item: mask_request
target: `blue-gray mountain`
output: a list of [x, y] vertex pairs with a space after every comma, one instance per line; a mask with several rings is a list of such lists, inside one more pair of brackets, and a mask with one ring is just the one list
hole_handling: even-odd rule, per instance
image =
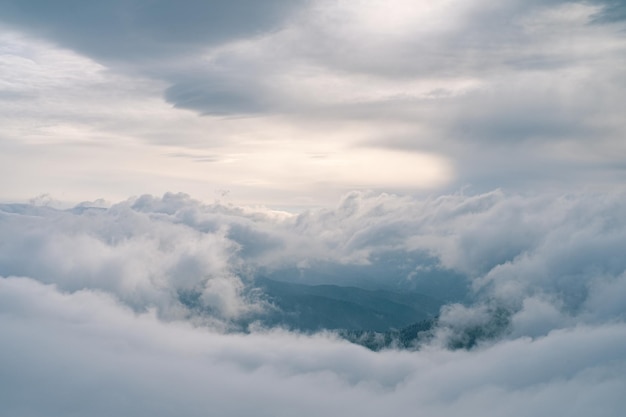
[[354, 287], [345, 287], [333, 285], [306, 285], [275, 281], [263, 278], [257, 280], [259, 286], [264, 292], [268, 300], [275, 308], [260, 319], [264, 324], [274, 326], [278, 325], [301, 331], [315, 331], [324, 329], [335, 330], [339, 329], [385, 331], [403, 328], [416, 322], [431, 319], [437, 315], [444, 302], [416, 292], [396, 292], [381, 290], [370, 290]]

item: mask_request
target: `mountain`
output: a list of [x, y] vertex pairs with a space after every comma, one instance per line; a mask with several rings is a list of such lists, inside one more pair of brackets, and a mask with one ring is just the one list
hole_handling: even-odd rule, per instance
[[339, 336], [353, 343], [361, 345], [373, 351], [378, 351], [387, 348], [408, 349], [417, 348], [420, 343], [429, 339], [432, 335], [431, 331], [437, 324], [437, 318], [434, 317], [412, 324], [401, 329], [392, 329], [387, 331], [381, 332], [369, 330], [342, 330], [338, 331]]
[[344, 286], [349, 286], [373, 290], [382, 289], [394, 292], [403, 291], [411, 291], [449, 302], [456, 302], [463, 303], [469, 301], [472, 296], [468, 277], [456, 271], [446, 268], [440, 264], [439, 260], [425, 253], [400, 251], [401, 252], [381, 252], [372, 254], [367, 265], [342, 264], [337, 262], [311, 261], [308, 268], [288, 267], [271, 270], [260, 270], [258, 276], [262, 276], [271, 280], [309, 285], [321, 285], [326, 284]]
[[401, 329], [416, 323], [431, 319], [437, 315], [443, 302], [432, 297], [415, 292], [398, 292], [383, 290], [371, 290], [354, 287], [348, 287], [333, 285], [310, 285], [291, 283], [262, 278], [258, 278], [255, 283], [262, 290], [267, 301], [276, 308], [260, 319], [261, 323], [267, 326], [281, 326], [302, 331], [313, 331], [325, 329], [334, 330], [386, 332], [396, 329]]

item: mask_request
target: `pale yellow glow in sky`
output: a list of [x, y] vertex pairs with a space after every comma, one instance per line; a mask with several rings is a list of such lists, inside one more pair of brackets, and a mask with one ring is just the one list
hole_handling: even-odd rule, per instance
[[[453, 175], [448, 162], [440, 156], [414, 152], [410, 153], [364, 147], [360, 143], [386, 133], [374, 124], [340, 121], [323, 123], [294, 121], [290, 116], [265, 116], [234, 118], [199, 116], [193, 112], [174, 108], [162, 99], [162, 86], [155, 82], [115, 74], [85, 57], [30, 38], [9, 34], [0, 39], [3, 46], [1, 77], [8, 88], [27, 95], [25, 100], [0, 101], [0, 117], [5, 141], [0, 156], [0, 183], [5, 199], [28, 199], [41, 194], [50, 194], [53, 198], [68, 201], [103, 198], [114, 201], [134, 195], [146, 193], [185, 192], [200, 199], [211, 200], [222, 190], [228, 190], [233, 201], [249, 204], [288, 205], [333, 203], [341, 193], [351, 189], [400, 187], [426, 189], [444, 184]], [[326, 100], [339, 101], [350, 99], [349, 91], [358, 91], [348, 86], [326, 95]], [[323, 75], [303, 83], [303, 88], [315, 89], [328, 82], [330, 75]], [[392, 86], [372, 83], [371, 94], [386, 95], [397, 93]]]

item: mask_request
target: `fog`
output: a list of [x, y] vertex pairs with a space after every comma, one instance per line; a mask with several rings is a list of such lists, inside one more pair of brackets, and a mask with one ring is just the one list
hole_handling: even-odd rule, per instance
[[[277, 415], [337, 413], [352, 415], [379, 415], [391, 412], [436, 415], [466, 414], [527, 416], [559, 411], [574, 415], [613, 415], [624, 405], [626, 324], [626, 261], [619, 250], [626, 246], [625, 196], [621, 194], [520, 196], [497, 191], [476, 195], [455, 194], [425, 199], [386, 194], [348, 193], [333, 209], [313, 209], [298, 214], [220, 203], [206, 204], [181, 194], [138, 197], [107, 206], [87, 202], [68, 210], [37, 204], [3, 204], [0, 213], [0, 325], [3, 335], [0, 353], [2, 414], [13, 415], [163, 415], [180, 414]], [[273, 307], [255, 285], [256, 277], [270, 273], [301, 282], [309, 277], [315, 282], [358, 285], [358, 273], [341, 282], [339, 271], [370, 271], [365, 286], [405, 290], [429, 287], [422, 283], [445, 276], [466, 287], [466, 298], [445, 304], [429, 340], [415, 349], [372, 352], [329, 331], [306, 334], [279, 328], [250, 327], [243, 333], [237, 323], [257, 317]], [[180, 301], [181, 290], [200, 291], [203, 309], [192, 309]], [[472, 345], [464, 339], [478, 328], [482, 336]], [[410, 265], [393, 265], [405, 256]]]

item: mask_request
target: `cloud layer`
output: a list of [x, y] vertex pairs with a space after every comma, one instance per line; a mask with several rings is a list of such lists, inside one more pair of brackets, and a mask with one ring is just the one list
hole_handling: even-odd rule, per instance
[[[127, 415], [359, 415], [614, 416], [624, 409], [626, 385], [626, 219], [624, 118], [625, 2], [610, 0], [568, 1], [401, 0], [209, 1], [117, 0], [102, 2], [0, 0], [0, 362], [0, 416]], [[345, 285], [425, 294], [443, 305], [433, 326], [410, 349], [373, 352], [342, 339], [339, 332], [301, 333], [261, 325], [277, 307], [259, 285], [266, 278], [294, 283]], [[66, 208], [53, 199], [71, 201], [106, 198]], [[5, 203], [42, 195], [26, 204]]]
[[258, 276], [312, 284], [329, 283], [373, 288], [414, 289], [447, 301], [454, 300], [499, 302], [518, 312], [529, 302], [554, 306], [563, 315], [603, 321], [622, 317], [620, 297], [606, 298], [601, 294], [613, 293], [623, 287], [626, 262], [620, 252], [626, 243], [626, 226], [621, 215], [626, 205], [624, 194], [542, 195], [529, 198], [497, 191], [478, 195], [453, 194], [436, 198], [421, 199], [385, 194], [355, 192], [347, 194], [335, 208], [310, 210], [297, 215], [261, 208], [248, 208], [222, 203], [204, 204], [183, 194], [167, 194], [160, 198], [146, 195], [103, 208], [93, 207], [88, 202], [66, 211], [42, 205], [2, 205], [1, 234], [12, 237], [2, 243], [0, 254], [0, 275], [25, 276], [56, 285], [63, 291], [94, 289], [111, 293], [138, 312], [155, 305], [164, 317], [180, 317], [179, 296], [186, 291], [199, 291], [212, 316], [228, 320], [263, 310], [263, 302], [247, 290]]
[[[67, 211], [40, 205], [2, 205], [1, 219], [0, 276], [0, 320], [4, 335], [0, 350], [3, 413], [53, 416], [72, 414], [109, 415], [113, 413], [136, 415], [204, 414], [208, 411], [233, 415], [287, 415], [296, 410], [307, 415], [342, 412], [351, 415], [379, 415], [384, 412], [418, 412], [436, 416], [457, 413], [524, 416], [542, 414], [549, 410], [578, 415], [612, 416], [623, 405], [624, 371], [626, 265], [620, 250], [626, 242], [626, 226], [622, 218], [626, 198], [620, 194], [542, 196], [529, 199], [498, 192], [472, 196], [458, 194], [423, 200], [392, 195], [350, 193], [334, 209], [314, 210], [297, 215], [225, 204], [203, 204], [184, 195], [144, 196], [99, 209], [88, 202]], [[236, 332], [236, 323], [272, 308], [258, 291], [252, 291], [256, 275], [279, 271], [295, 280], [337, 280], [345, 270], [382, 271], [386, 264], [388, 273], [371, 278], [367, 285], [428, 288], [423, 282], [440, 279], [444, 270], [471, 288], [465, 303], [444, 306], [432, 339], [418, 351], [370, 351], [327, 333], [306, 336], [277, 329], [257, 329], [245, 334]], [[203, 310], [189, 310], [180, 300], [180, 291], [198, 290]], [[388, 261], [405, 258], [409, 266]], [[460, 346], [475, 346], [470, 350], [449, 350]], [[467, 342], [479, 332], [477, 344]]]
[[[67, 178], [86, 177], [99, 182], [105, 195], [116, 199], [146, 191], [159, 194], [171, 189], [187, 191], [208, 200], [216, 189], [229, 189], [244, 202], [302, 205], [329, 203], [348, 190], [358, 188], [404, 191], [455, 190], [469, 183], [478, 193], [500, 187], [509, 190], [621, 187], [624, 182], [623, 110], [625, 53], [623, 3], [610, 1], [506, 1], [496, 5], [482, 1], [442, 1], [422, 5], [407, 0], [338, 2], [321, 0], [302, 2], [188, 2], [174, 8], [161, 1], [134, 1], [58, 3], [6, 1], [0, 6], [2, 83], [6, 129], [0, 142], [5, 155], [18, 155], [33, 168], [41, 162], [30, 145], [49, 146], [50, 142], [64, 145], [48, 150], [55, 173], [39, 189], [29, 170], [5, 160], [23, 187], [7, 187], [15, 198], [45, 192], [66, 193]], [[92, 166], [69, 164], [74, 156], [101, 162]], [[82, 188], [84, 197], [91, 189], [80, 182], [71, 188]], [[150, 181], [157, 172], [165, 181]]]
[[538, 339], [520, 338], [469, 352], [428, 349], [417, 352], [389, 351], [378, 353], [325, 336], [303, 337], [279, 332], [248, 335], [220, 335], [179, 323], [164, 324], [149, 313], [138, 316], [105, 295], [83, 290], [69, 295], [25, 278], [10, 278], [0, 281], [1, 315], [4, 341], [0, 350], [3, 359], [2, 408], [4, 413], [55, 416], [71, 414], [109, 415], [114, 412], [132, 415], [184, 413], [188, 415], [205, 415], [207, 411], [232, 415], [287, 415], [297, 411], [305, 415], [342, 412], [348, 415], [379, 415], [384, 412], [419, 412], [441, 416], [456, 413], [525, 416], [541, 414], [549, 410], [580, 416], [586, 415], [613, 416], [623, 405], [626, 329], [622, 323], [555, 331]]

